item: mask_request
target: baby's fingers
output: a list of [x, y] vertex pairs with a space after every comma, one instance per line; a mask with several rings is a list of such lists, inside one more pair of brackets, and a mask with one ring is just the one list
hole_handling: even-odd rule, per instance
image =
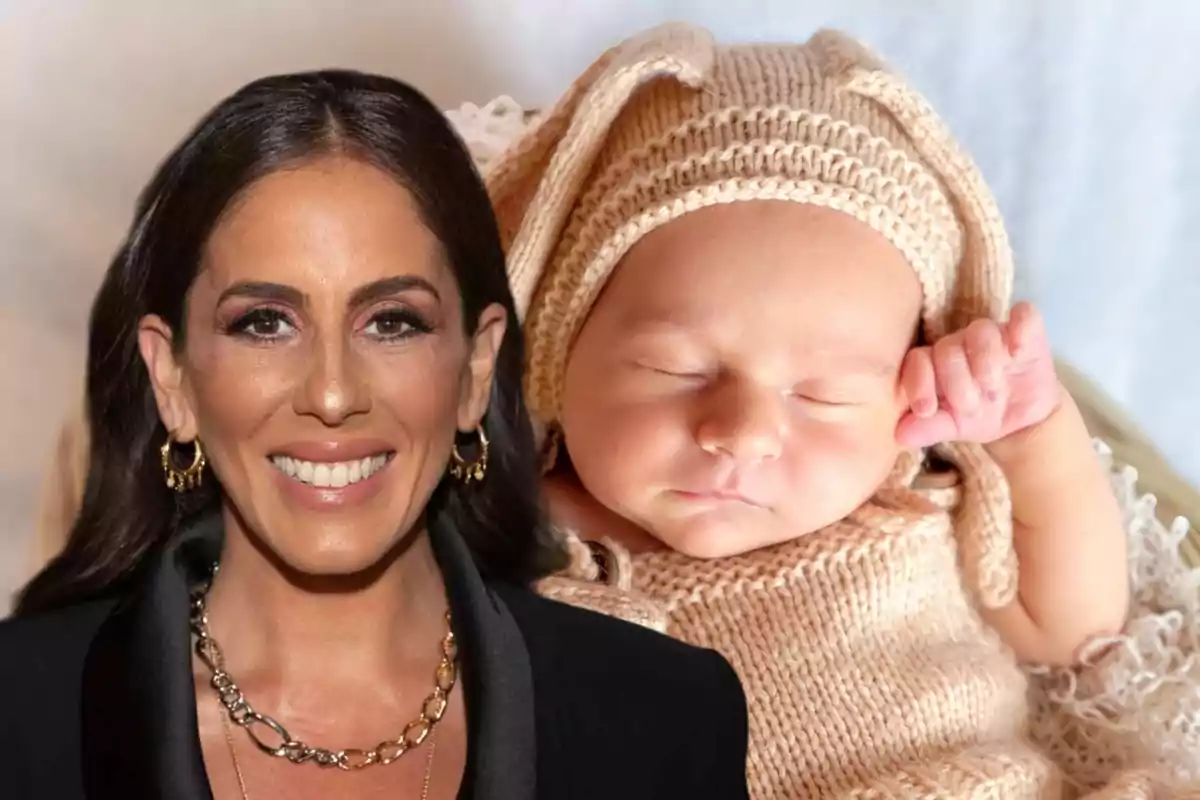
[[914, 415], [920, 418], [930, 417], [938, 410], [937, 385], [931, 350], [929, 347], [917, 347], [909, 351], [902, 366], [901, 373], [901, 383], [908, 403]]
[[956, 440], [958, 433], [958, 425], [951, 411], [940, 409], [927, 417], [919, 417], [912, 413], [903, 415], [898, 423], [895, 437], [898, 443], [907, 448], [923, 448], [944, 442]]
[[965, 354], [972, 374], [979, 388], [989, 402], [995, 402], [1004, 392], [1006, 368], [1010, 359], [1001, 329], [994, 321], [980, 318], [968, 326], [963, 334]]
[[1011, 309], [1009, 320], [1005, 327], [1005, 343], [1013, 359], [1024, 360], [1037, 357], [1041, 353], [1050, 351], [1043, 317], [1030, 302], [1020, 302]]
[[933, 362], [938, 388], [947, 406], [957, 414], [969, 416], [974, 414], [981, 404], [981, 393], [972, 371], [963, 342], [963, 337], [952, 335], [939, 340], [933, 347]]

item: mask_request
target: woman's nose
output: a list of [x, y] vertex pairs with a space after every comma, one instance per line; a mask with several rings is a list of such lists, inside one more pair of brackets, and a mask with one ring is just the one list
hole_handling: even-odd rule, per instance
[[370, 409], [370, 396], [358, 357], [346, 343], [339, 341], [329, 341], [321, 344], [310, 356], [304, 380], [296, 399], [295, 409], [298, 414], [315, 416], [328, 426], [340, 425], [353, 415], [364, 413]]

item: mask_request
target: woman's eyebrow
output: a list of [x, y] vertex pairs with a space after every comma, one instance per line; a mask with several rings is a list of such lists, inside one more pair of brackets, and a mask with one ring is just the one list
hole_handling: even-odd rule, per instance
[[399, 275], [378, 280], [358, 288], [352, 293], [350, 303], [355, 307], [368, 304], [381, 298], [413, 290], [422, 291], [432, 296], [435, 300], [440, 301], [440, 295], [436, 288], [427, 280], [419, 276], [409, 275]]
[[222, 291], [218, 299], [218, 305], [230, 297], [246, 297], [276, 301], [299, 306], [304, 304], [306, 297], [304, 293], [293, 287], [283, 284], [258, 281], [243, 281], [234, 284]]

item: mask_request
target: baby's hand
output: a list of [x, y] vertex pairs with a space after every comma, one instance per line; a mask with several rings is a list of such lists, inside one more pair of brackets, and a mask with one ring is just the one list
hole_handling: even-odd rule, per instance
[[963, 330], [944, 337], [932, 346], [918, 347], [909, 352], [901, 371], [901, 382], [911, 409], [902, 416], [897, 428], [897, 440], [906, 447], [926, 447], [946, 441], [965, 441], [988, 444], [1046, 420], [1059, 406], [1063, 397], [1041, 315], [1029, 303], [1015, 305], [1007, 323], [979, 319]]

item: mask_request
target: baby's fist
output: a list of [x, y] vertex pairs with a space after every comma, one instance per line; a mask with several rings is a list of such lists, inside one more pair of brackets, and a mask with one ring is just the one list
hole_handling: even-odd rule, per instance
[[1041, 315], [1029, 303], [1016, 304], [1006, 324], [982, 319], [930, 346], [913, 348], [908, 354], [901, 371], [901, 382], [910, 407], [898, 423], [897, 440], [906, 447], [925, 447], [948, 441], [965, 441], [988, 444], [1042, 422], [1057, 409], [1063, 397]]

